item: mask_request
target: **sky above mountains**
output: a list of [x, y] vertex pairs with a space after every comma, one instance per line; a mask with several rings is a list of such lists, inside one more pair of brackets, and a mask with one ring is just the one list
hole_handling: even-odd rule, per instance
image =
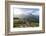
[[21, 17], [23, 15], [30, 15], [30, 14], [34, 15], [38, 15], [39, 17], [39, 9], [37, 8], [14, 8], [13, 13], [14, 18], [15, 17], [18, 16], [16, 17]]

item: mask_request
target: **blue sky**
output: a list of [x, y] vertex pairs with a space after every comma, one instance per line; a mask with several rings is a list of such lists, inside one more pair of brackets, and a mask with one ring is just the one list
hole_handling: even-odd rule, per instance
[[25, 15], [29, 15], [30, 14], [35, 15], [39, 15], [39, 9], [37, 8], [14, 8], [13, 16], [14, 14], [14, 16], [19, 15], [23, 15], [21, 14]]

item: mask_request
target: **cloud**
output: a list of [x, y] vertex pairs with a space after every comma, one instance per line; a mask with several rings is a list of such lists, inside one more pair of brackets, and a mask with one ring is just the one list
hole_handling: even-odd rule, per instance
[[14, 11], [13, 16], [17, 16], [26, 15], [32, 14], [33, 15], [39, 15], [39, 9], [35, 9], [27, 8], [14, 8]]

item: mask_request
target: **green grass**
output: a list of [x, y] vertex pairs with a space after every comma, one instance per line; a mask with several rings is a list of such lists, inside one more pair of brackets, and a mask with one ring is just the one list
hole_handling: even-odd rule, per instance
[[19, 26], [26, 27], [38, 27], [39, 25], [39, 23], [34, 21], [26, 22], [24, 21], [23, 23], [23, 20], [14, 20], [13, 23], [13, 27], [21, 27]]

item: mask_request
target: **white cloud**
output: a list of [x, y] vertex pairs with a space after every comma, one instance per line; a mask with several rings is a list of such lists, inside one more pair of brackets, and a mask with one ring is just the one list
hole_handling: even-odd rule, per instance
[[22, 17], [22, 15], [29, 15], [30, 14], [35, 15], [39, 15], [39, 11], [33, 10], [26, 10], [19, 8], [14, 8], [13, 16], [16, 17]]

